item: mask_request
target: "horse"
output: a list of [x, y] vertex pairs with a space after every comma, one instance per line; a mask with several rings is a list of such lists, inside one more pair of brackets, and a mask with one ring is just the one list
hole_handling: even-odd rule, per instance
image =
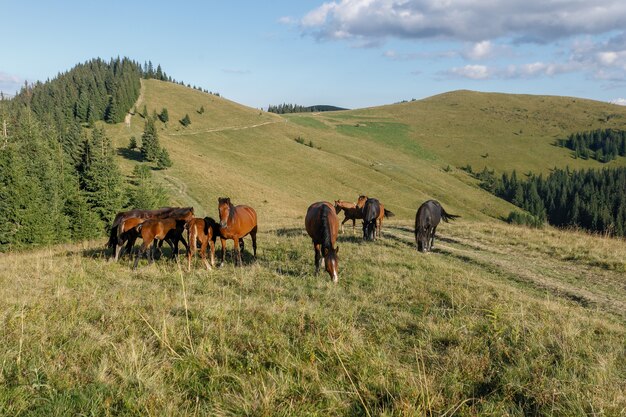
[[[122, 254], [121, 251], [126, 241], [126, 252], [130, 252], [138, 236], [129, 231], [133, 228], [126, 227], [125, 223], [130, 219], [139, 219], [143, 220], [150, 219], [163, 219], [170, 218], [184, 220], [188, 220], [193, 218], [193, 207], [165, 207], [154, 210], [150, 210], [136, 209], [123, 212], [119, 212], [116, 216], [110, 229], [110, 236], [106, 246], [109, 248], [114, 248], [114, 260], [117, 261]], [[183, 243], [186, 247], [186, 243], [183, 238]]]
[[[188, 263], [188, 271], [191, 271], [191, 265], [192, 257], [194, 257], [197, 249], [197, 242], [201, 242], [200, 253], [201, 257], [208, 271], [213, 266], [215, 266], [215, 244], [216, 240], [219, 235], [219, 225], [212, 217], [207, 217], [203, 218], [194, 218], [190, 220], [184, 225], [188, 232], [188, 242], [189, 244], [187, 253]], [[210, 246], [210, 257], [211, 261], [209, 265], [206, 256], [207, 246]]]
[[177, 249], [178, 240], [182, 238], [182, 235], [186, 221], [173, 219], [150, 219], [146, 220], [137, 226], [136, 230], [143, 240], [143, 242], [136, 256], [133, 269], [136, 269], [140, 258], [144, 255], [152, 243], [152, 248], [148, 253], [149, 264], [153, 262], [157, 244], [157, 240], [167, 240], [169, 244]]
[[320, 273], [319, 272], [322, 255], [324, 260], [325, 268], [334, 283], [338, 282], [338, 260], [337, 256], [339, 248], [335, 246], [338, 230], [338, 218], [333, 206], [327, 202], [318, 202], [309, 206], [305, 219], [305, 225], [307, 232], [312, 239], [315, 253], [315, 264], [316, 274]]
[[446, 222], [460, 217], [460, 216], [447, 213], [438, 201], [434, 200], [428, 200], [421, 205], [417, 211], [415, 221], [415, 238], [418, 251], [424, 252], [429, 252], [434, 244], [434, 240], [436, 229], [441, 219]]
[[[381, 202], [380, 207], [381, 210], [378, 219], [377, 217], [376, 232], [377, 237], [381, 237], [383, 219], [393, 217], [396, 215], [389, 210], [385, 209], [383, 204]], [[358, 199], [356, 205], [358, 209], [362, 210], [363, 207], [368, 197], [364, 195], [360, 195]]]
[[341, 200], [334, 200], [334, 206], [337, 214], [339, 214], [343, 209], [345, 217], [340, 226], [341, 228], [341, 232], [343, 235], [343, 226], [347, 221], [352, 220], [353, 226], [353, 236], [355, 232], [355, 227], [356, 219], [362, 219], [362, 214], [360, 209], [354, 203], [348, 202]]
[[256, 254], [257, 246], [256, 242], [257, 226], [257, 216], [255, 210], [251, 207], [244, 205], [235, 206], [231, 203], [230, 198], [218, 198], [218, 209], [220, 221], [219, 225], [220, 227], [219, 231], [222, 248], [221, 259], [221, 264], [224, 263], [226, 248], [226, 240], [231, 239], [234, 241], [234, 247], [236, 254], [235, 264], [242, 265], [241, 251], [244, 245], [242, 238], [250, 234], [252, 241], [254, 258], [256, 259]]
[[363, 240], [375, 240], [376, 234], [377, 221], [380, 216], [381, 210], [382, 212], [380, 203], [377, 199], [373, 198], [367, 198], [364, 203], [362, 208], [363, 222]]

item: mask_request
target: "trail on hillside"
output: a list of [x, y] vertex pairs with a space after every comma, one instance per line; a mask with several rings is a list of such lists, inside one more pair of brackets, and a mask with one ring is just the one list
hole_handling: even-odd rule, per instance
[[204, 130], [194, 131], [189, 132], [169, 133], [163, 133], [167, 136], [182, 136], [195, 135], [209, 133], [225, 131], [233, 131], [249, 129], [255, 128], [271, 124], [280, 123], [283, 121], [275, 120], [273, 121], [268, 121], [251, 125], [245, 125], [224, 127]]
[[[458, 235], [448, 228], [443, 234], [438, 233], [432, 254], [421, 255], [415, 251], [416, 256], [447, 256], [496, 274], [507, 280], [542, 291], [547, 291], [554, 296], [566, 299], [588, 308], [599, 309], [617, 316], [626, 319], [626, 298], [620, 286], [619, 272], [559, 259], [531, 249], [521, 251], [516, 247], [504, 245], [489, 245]], [[406, 227], [391, 226], [384, 229], [384, 236], [405, 243], [415, 249], [413, 230]]]

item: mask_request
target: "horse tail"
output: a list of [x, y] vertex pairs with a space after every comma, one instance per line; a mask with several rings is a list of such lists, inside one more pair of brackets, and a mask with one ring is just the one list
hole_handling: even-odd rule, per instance
[[117, 246], [118, 240], [118, 236], [116, 230], [116, 226], [112, 225], [109, 232], [109, 239], [106, 245], [107, 248], [111, 248]]
[[322, 249], [332, 249], [332, 243], [330, 230], [329, 219], [328, 221], [329, 210], [331, 209], [325, 204], [321, 206], [321, 211], [320, 218], [322, 225]]
[[194, 225], [190, 226], [191, 221], [186, 224], [186, 227], [188, 231], [188, 250], [191, 251], [193, 247], [195, 251], [197, 240], [197, 234], [198, 236], [197, 227], [197, 222], [193, 222], [193, 224]]
[[144, 223], [141, 223], [135, 227], [136, 232], [140, 234], [141, 234], [141, 233], [143, 226]]
[[389, 210], [385, 209], [384, 210], [384, 217], [388, 218], [396, 216], [395, 215], [395, 214]]
[[462, 216], [447, 213], [443, 208], [443, 207], [439, 206], [441, 207], [441, 218], [446, 222], [450, 221], [448, 220], [453, 220]]

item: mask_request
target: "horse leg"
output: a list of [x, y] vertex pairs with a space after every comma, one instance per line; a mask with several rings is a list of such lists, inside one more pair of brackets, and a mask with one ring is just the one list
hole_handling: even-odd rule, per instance
[[245, 243], [243, 237], [239, 238], [239, 242], [240, 250], [243, 254], [245, 247]]
[[435, 226], [434, 228], [433, 226], [431, 237], [430, 249], [432, 250], [432, 248], [434, 245], [434, 239], [437, 226]]
[[145, 240], [144, 242], [138, 251], [136, 255], [134, 264], [133, 269], [137, 269], [138, 264], [139, 260], [145, 253], [147, 246]]
[[341, 232], [343, 235], [344, 231], [344, 224], [349, 220], [351, 220], [347, 217], [345, 217], [340, 226], [341, 228]]
[[253, 255], [255, 260], [256, 260], [257, 252], [257, 243], [256, 238], [257, 230], [257, 226], [256, 226], [251, 230], [250, 235], [252, 240], [253, 250]]
[[319, 272], [322, 256], [321, 255], [321, 245], [319, 244], [315, 244], [314, 242], [315, 260], [315, 271], [316, 275], [320, 273]]
[[205, 239], [202, 243], [202, 245], [200, 251], [201, 257], [204, 264], [207, 270], [211, 270], [211, 267], [207, 261], [206, 252], [209, 241], [208, 237], [205, 237]]
[[235, 264], [239, 266], [242, 266], [243, 262], [242, 261], [241, 253], [239, 244], [240, 238], [233, 238], [234, 242], [235, 260]]
[[222, 266], [225, 260], [226, 246], [226, 239], [220, 237], [221, 245], [221, 264]]
[[188, 267], [188, 272], [192, 271], [191, 270], [191, 263], [192, 259], [195, 255], [196, 249], [196, 242], [195, 233], [191, 231], [189, 231], [190, 236], [189, 237], [189, 241], [190, 243], [187, 249]]
[[209, 239], [210, 254], [211, 266], [215, 267], [215, 240], [211, 239], [210, 241]]
[[356, 218], [353, 218], [352, 220], [353, 226], [353, 228], [352, 233], [354, 237], [355, 234], [355, 230]]
[[381, 237], [382, 229], [383, 220], [381, 217], [378, 222], [377, 229], [379, 239]]

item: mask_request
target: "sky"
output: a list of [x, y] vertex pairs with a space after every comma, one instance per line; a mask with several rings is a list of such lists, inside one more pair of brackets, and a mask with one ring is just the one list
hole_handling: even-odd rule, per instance
[[0, 92], [15, 93], [25, 82], [44, 81], [92, 58], [128, 57], [140, 62], [151, 61], [175, 79], [218, 93], [227, 98], [252, 107], [265, 108], [270, 104], [291, 103], [303, 105], [329, 104], [349, 108], [370, 107], [426, 97], [458, 89], [511, 93], [572, 96], [626, 104], [626, 0], [355, 0], [187, 1], [183, 2], [112, 0], [107, 2], [0, 0], [3, 18], [0, 27]]

